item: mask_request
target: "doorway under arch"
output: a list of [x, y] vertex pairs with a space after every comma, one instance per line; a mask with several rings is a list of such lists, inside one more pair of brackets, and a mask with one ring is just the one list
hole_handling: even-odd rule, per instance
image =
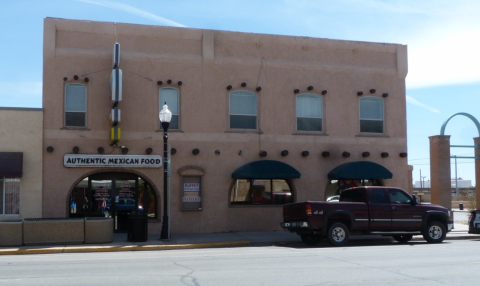
[[158, 215], [157, 207], [158, 203], [158, 198], [156, 190], [148, 179], [139, 174], [131, 172], [123, 172], [107, 171], [105, 172], [95, 172], [87, 175], [76, 182], [69, 192], [68, 203], [68, 213], [70, 217], [110, 217], [114, 219], [114, 231], [119, 232], [123, 232], [127, 231], [127, 215], [130, 213], [138, 213], [147, 214], [150, 219], [156, 219]]

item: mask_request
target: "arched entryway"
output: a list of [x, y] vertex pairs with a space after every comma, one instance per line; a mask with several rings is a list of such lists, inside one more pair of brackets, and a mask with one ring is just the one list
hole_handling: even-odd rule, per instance
[[110, 217], [114, 219], [114, 230], [117, 232], [123, 232], [127, 231], [127, 217], [128, 213], [140, 213], [147, 214], [150, 219], [154, 219], [158, 217], [157, 205], [158, 205], [156, 192], [150, 181], [139, 174], [127, 172], [99, 172], [90, 174], [76, 182], [69, 193], [68, 204], [68, 212], [70, 217]]
[[394, 176], [388, 169], [376, 163], [368, 161], [359, 161], [357, 162], [350, 162], [338, 166], [328, 173], [328, 177], [329, 181], [326, 187], [325, 192], [324, 199], [327, 199], [336, 195], [338, 195], [345, 189], [360, 186], [384, 186], [384, 179], [390, 179]]

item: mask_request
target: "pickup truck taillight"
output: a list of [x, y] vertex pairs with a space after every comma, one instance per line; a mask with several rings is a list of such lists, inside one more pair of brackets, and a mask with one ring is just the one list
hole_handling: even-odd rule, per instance
[[305, 211], [307, 216], [312, 216], [312, 210], [311, 205], [307, 203], [306, 205], [305, 203], [305, 209], [306, 207]]
[[474, 221], [476, 216], [476, 212], [472, 212], [470, 216], [468, 221], [469, 225]]

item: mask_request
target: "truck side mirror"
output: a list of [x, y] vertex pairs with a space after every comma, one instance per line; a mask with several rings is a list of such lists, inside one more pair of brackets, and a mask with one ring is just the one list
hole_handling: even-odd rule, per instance
[[414, 206], [417, 204], [417, 199], [415, 195], [413, 195], [413, 199], [412, 200], [411, 205]]

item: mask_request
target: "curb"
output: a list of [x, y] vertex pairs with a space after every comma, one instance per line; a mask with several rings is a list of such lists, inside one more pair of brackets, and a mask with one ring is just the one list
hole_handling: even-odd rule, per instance
[[84, 247], [64, 247], [42, 248], [18, 249], [10, 249], [0, 250], [0, 255], [12, 255], [35, 254], [45, 254], [68, 253], [81, 253], [104, 252], [116, 252], [139, 251], [167, 250], [184, 249], [229, 247], [237, 247], [250, 245], [250, 241], [241, 241], [239, 242], [206, 243], [190, 244], [168, 245], [146, 245], [140, 246], [136, 245], [120, 246], [106, 246]]

